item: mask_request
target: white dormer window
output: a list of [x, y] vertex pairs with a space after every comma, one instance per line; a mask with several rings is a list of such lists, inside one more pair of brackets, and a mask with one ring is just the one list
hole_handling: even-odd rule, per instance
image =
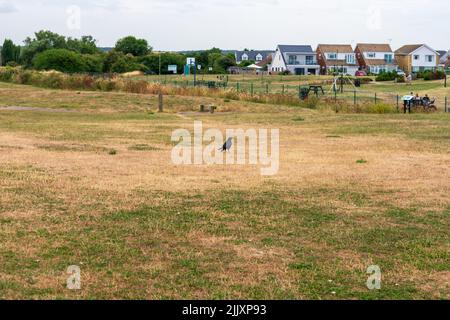
[[249, 57], [247, 54], [243, 54], [242, 57], [242, 61], [248, 61]]
[[327, 56], [328, 59], [331, 60], [337, 60], [338, 56], [337, 53], [328, 53]]
[[367, 53], [367, 57], [370, 58], [376, 58], [376, 53], [372, 52], [368, 52], [370, 53]]
[[259, 53], [256, 57], [256, 61], [262, 61], [263, 60], [263, 56], [260, 54]]

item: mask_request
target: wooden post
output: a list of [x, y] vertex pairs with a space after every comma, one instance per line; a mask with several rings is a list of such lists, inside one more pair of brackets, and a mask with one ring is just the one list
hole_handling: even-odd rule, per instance
[[284, 96], [285, 90], [285, 86], [283, 83], [282, 88], [282, 93]]
[[399, 100], [400, 98], [398, 94], [397, 95], [397, 110], [399, 113]]
[[161, 91], [160, 91], [158, 96], [159, 104], [159, 112], [162, 113], [163, 111], [163, 95]]
[[377, 104], [377, 93], [375, 93], [375, 104]]
[[445, 111], [446, 113], [449, 112], [448, 105], [448, 99], [446, 95], [445, 100]]
[[269, 84], [266, 84], [266, 92], [268, 95], [269, 91]]
[[357, 94], [355, 89], [354, 94], [354, 105], [358, 104], [357, 103]]

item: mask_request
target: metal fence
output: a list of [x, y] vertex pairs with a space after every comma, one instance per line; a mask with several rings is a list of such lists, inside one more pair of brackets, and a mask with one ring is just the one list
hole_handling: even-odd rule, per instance
[[[388, 104], [394, 106], [399, 110], [403, 110], [403, 95], [384, 92], [378, 92], [368, 91], [356, 88], [350, 85], [346, 85], [343, 89], [333, 86], [333, 81], [310, 82], [315, 85], [321, 85], [323, 89], [318, 95], [318, 99], [324, 99], [330, 102], [358, 105], [365, 104]], [[309, 87], [309, 85], [293, 85], [277, 83], [263, 82], [244, 82], [210, 81], [201, 80], [195, 81], [191, 80], [177, 81], [172, 81], [162, 80], [161, 83], [165, 85], [171, 85], [186, 88], [197, 86], [198, 87], [204, 87], [213, 90], [230, 89], [252, 95], [267, 94], [296, 95], [300, 98], [304, 89]], [[435, 101], [433, 105], [440, 111], [450, 113], [450, 108], [447, 97], [441, 98], [429, 97]], [[310, 96], [315, 94], [311, 92]]]

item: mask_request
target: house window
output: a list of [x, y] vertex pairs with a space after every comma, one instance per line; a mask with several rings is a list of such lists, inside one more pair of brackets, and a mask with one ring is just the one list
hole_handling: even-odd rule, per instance
[[432, 55], [427, 55], [426, 57], [426, 61], [431, 63], [434, 62], [434, 56]]
[[256, 57], [256, 61], [262, 61], [263, 59], [262, 55], [260, 54], [259, 53]]
[[355, 64], [355, 55], [353, 54], [347, 54], [346, 57], [346, 63], [349, 64]]
[[314, 56], [306, 56], [306, 65], [311, 65], [315, 64], [315, 61]]
[[393, 61], [393, 55], [389, 54], [385, 54], [385, 59], [384, 59], [386, 63], [392, 63]]
[[337, 60], [337, 56], [338, 57], [337, 53], [329, 53], [327, 54], [328, 58], [328, 59], [333, 60]]
[[372, 52], [368, 52], [370, 53], [367, 53], [367, 57], [370, 58], [376, 58], [376, 53]]
[[245, 55], [242, 55], [242, 61], [248, 61], [249, 58], [247, 54], [243, 54]]
[[420, 59], [420, 56], [418, 55], [414, 55], [414, 60], [416, 60], [416, 61]]
[[289, 55], [288, 60], [290, 65], [297, 65], [298, 63], [298, 57], [295, 55]]

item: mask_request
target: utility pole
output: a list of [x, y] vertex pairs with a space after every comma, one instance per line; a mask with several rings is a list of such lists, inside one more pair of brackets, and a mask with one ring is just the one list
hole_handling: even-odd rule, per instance
[[195, 60], [194, 67], [194, 87], [196, 87], [196, 82], [197, 68], [197, 63]]

